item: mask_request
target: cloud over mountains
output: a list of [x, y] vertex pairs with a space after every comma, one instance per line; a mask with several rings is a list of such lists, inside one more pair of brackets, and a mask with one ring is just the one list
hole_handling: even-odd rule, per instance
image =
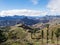
[[20, 10], [16, 9], [14, 10], [8, 10], [2, 11], [0, 12], [0, 16], [9, 16], [20, 15], [18, 16], [22, 15], [29, 16], [34, 16], [45, 15], [47, 13], [45, 12], [43, 13], [42, 11], [32, 10], [22, 9]]
[[[51, 15], [60, 15], [60, 0], [49, 0], [48, 4], [46, 6], [47, 11], [45, 10], [46, 11], [41, 10], [43, 11], [39, 10], [34, 10], [22, 9], [18, 9], [8, 10], [4, 10], [0, 11], [0, 16], [10, 16], [19, 15], [32, 16], [38, 16]], [[34, 5], [38, 4], [38, 0], [31, 0], [33, 4], [36, 4]]]

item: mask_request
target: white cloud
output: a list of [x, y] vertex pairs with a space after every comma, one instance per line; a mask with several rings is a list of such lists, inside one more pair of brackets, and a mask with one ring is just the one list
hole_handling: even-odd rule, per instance
[[6, 10], [0, 11], [0, 16], [12, 16], [17, 15], [22, 16], [20, 15], [31, 16], [37, 16], [41, 15], [41, 16], [46, 14], [48, 12], [43, 11], [33, 10], [24, 9], [18, 10], [20, 9], [15, 9], [13, 10]]
[[50, 0], [50, 1], [47, 6], [48, 10], [48, 14], [53, 15], [57, 15], [55, 14], [59, 15], [60, 13], [60, 0]]
[[37, 5], [39, 1], [40, 0], [31, 0], [31, 2], [35, 5]]

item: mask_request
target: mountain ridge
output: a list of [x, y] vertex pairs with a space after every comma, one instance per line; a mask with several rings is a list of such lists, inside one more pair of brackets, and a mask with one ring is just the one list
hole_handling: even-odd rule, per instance
[[23, 23], [27, 25], [34, 25], [38, 23], [48, 23], [49, 21], [58, 20], [58, 17], [60, 21], [60, 15], [54, 16], [49, 16], [47, 15], [42, 17], [38, 17], [26, 16], [20, 16], [14, 15], [16, 16], [10, 16], [0, 17], [0, 26], [11, 26], [21, 23]]

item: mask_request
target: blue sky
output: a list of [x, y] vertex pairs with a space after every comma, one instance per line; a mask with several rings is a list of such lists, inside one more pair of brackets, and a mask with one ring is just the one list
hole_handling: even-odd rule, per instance
[[[17, 14], [17, 15], [35, 15], [36, 14], [37, 15], [38, 14], [38, 15], [46, 15], [46, 14], [49, 14], [50, 15], [50, 14], [53, 15], [53, 14], [60, 14], [58, 10], [60, 9], [58, 8], [60, 6], [57, 4], [58, 3], [60, 4], [60, 1], [59, 0], [55, 0], [55, 1], [54, 0], [0, 0], [0, 16], [4, 15], [3, 16], [6, 16], [6, 15], [9, 16], [10, 14], [11, 16]], [[56, 10], [55, 7], [57, 7]], [[14, 11], [15, 11], [15, 14]], [[13, 13], [10, 13], [13, 12]], [[24, 13], [24, 14], [21, 13]], [[29, 13], [32, 13], [32, 14]], [[56, 12], [56, 11], [58, 11]], [[38, 12], [36, 13], [36, 12]], [[57, 2], [56, 2], [57, 1]], [[55, 3], [56, 3], [56, 4]], [[58, 9], [58, 10], [57, 9]], [[26, 14], [27, 13], [27, 14]]]
[[44, 8], [45, 8], [45, 7], [47, 4], [49, 0], [38, 0], [37, 4], [33, 4], [35, 3], [31, 1], [33, 0], [0, 0], [0, 7], [1, 5], [0, 10], [4, 10], [17, 9], [31, 9], [36, 10], [40, 10]]

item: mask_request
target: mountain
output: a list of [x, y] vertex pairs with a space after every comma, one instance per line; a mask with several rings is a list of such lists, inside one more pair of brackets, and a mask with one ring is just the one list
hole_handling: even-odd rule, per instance
[[[48, 15], [40, 17], [40, 16], [35, 17], [33, 16], [34, 17], [30, 16], [20, 16], [14, 15], [16, 16], [10, 16], [0, 17], [0, 26], [13, 26], [17, 24], [23, 23], [23, 24], [31, 26], [39, 23], [39, 24], [42, 23], [51, 23], [52, 21], [52, 23], [59, 22], [60, 20], [60, 16], [59, 15], [57, 16], [48, 16]], [[55, 21], [56, 22], [54, 22], [54, 21]]]
[[[33, 27], [38, 28], [44, 28], [45, 26], [45, 24], [49, 24], [51, 26], [55, 25], [59, 25], [60, 23], [60, 15], [54, 16], [50, 16], [46, 15], [46, 16], [40, 18], [40, 21], [41, 19], [44, 23], [40, 23], [40, 22], [34, 25], [33, 26]], [[46, 22], [44, 22], [44, 21], [45, 21]]]
[[39, 22], [40, 21], [35, 19], [35, 18], [24, 16], [20, 16], [14, 15], [16, 16], [10, 16], [0, 17], [0, 26], [11, 26], [21, 23], [23, 23], [27, 25], [31, 25], [35, 24]]
[[[47, 42], [47, 31], [46, 27], [45, 27], [41, 29], [32, 28], [32, 27], [20, 24], [16, 24], [18, 25], [5, 27], [0, 27], [0, 33], [1, 31], [0, 36], [0, 42], [1, 44], [0, 45], [43, 45], [41, 44], [46, 45], [47, 45], [46, 40]], [[49, 35], [48, 41], [49, 39], [48, 44], [51, 45], [57, 45], [57, 39], [56, 34], [54, 34], [58, 31], [55, 30], [60, 29], [60, 25], [54, 25], [50, 27], [49, 28], [48, 35], [49, 33], [48, 37]], [[60, 45], [60, 40], [58, 40], [59, 44], [58, 45]], [[42, 35], [42, 30], [43, 32], [43, 38]], [[52, 35], [52, 31], [53, 33], [53, 38]], [[60, 32], [58, 33], [57, 34], [59, 34]], [[40, 24], [39, 23], [39, 25], [40, 25]], [[2, 34], [3, 34], [3, 35], [2, 36]], [[59, 39], [59, 38], [58, 37], [58, 39]], [[44, 40], [42, 40], [42, 39], [43, 39]], [[43, 41], [43, 44], [42, 42]]]

